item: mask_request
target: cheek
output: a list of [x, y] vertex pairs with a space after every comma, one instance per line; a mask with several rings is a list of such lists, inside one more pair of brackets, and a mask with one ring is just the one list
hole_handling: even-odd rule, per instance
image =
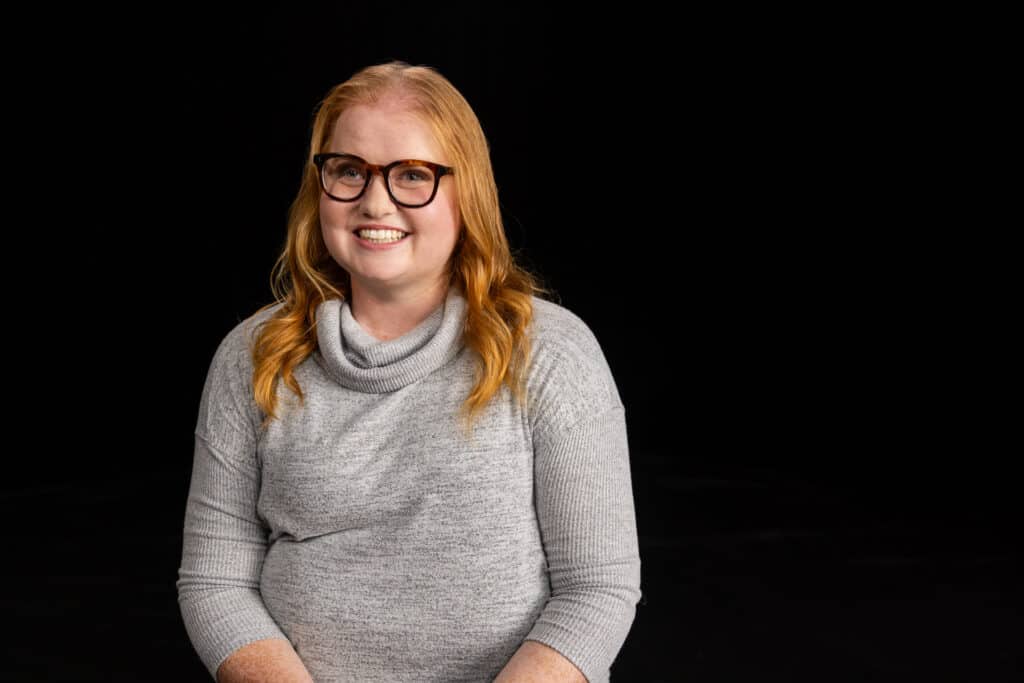
[[447, 196], [447, 206], [450, 218], [450, 219], [457, 229], [461, 222], [461, 216], [457, 200], [456, 193], [453, 193]]
[[328, 199], [321, 195], [319, 210], [321, 223], [324, 228], [329, 228], [343, 226], [347, 224], [347, 219], [350, 209], [349, 205]]
[[439, 225], [444, 226], [444, 232], [457, 237], [460, 226], [460, 213], [458, 209], [457, 203], [453, 197], [446, 197], [446, 201], [439, 202], [433, 219]]
[[458, 216], [450, 210], [450, 207], [440, 204], [438, 208], [429, 218], [431, 229], [436, 238], [438, 245], [448, 242], [453, 242], [458, 236], [459, 227]]

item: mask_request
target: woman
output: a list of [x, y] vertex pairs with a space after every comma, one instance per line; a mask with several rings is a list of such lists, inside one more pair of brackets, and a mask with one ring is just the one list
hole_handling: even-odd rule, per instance
[[287, 244], [276, 268], [275, 300], [235, 326], [221, 342], [211, 362], [200, 403], [177, 593], [188, 636], [212, 676], [217, 680], [334, 681], [605, 681], [632, 624], [640, 592], [640, 564], [623, 404], [601, 347], [582, 318], [543, 297], [536, 279], [514, 263], [505, 237], [486, 138], [470, 106], [450, 82], [430, 67], [395, 62], [368, 67], [330, 91], [315, 115], [308, 165], [289, 215]]

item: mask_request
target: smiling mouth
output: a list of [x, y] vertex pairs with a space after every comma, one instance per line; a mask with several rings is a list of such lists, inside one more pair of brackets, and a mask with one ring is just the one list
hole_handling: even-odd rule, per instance
[[409, 233], [398, 230], [361, 229], [354, 232], [359, 239], [368, 242], [378, 244], [392, 243], [400, 241], [408, 237]]

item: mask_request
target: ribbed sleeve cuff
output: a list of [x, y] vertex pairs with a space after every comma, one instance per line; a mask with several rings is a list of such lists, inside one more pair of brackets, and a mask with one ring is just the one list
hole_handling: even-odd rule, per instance
[[269, 614], [257, 590], [237, 587], [206, 589], [188, 596], [179, 602], [186, 629], [199, 657], [215, 681], [217, 669], [230, 654], [247, 644], [267, 638], [289, 639]]
[[556, 650], [574, 664], [584, 675], [589, 683], [608, 683], [611, 663], [616, 658], [629, 632], [635, 613], [635, 606], [628, 603], [624, 597], [619, 613], [612, 615], [607, 614], [607, 594], [602, 594], [599, 598], [595, 598], [593, 604], [588, 604], [587, 596], [567, 595], [552, 599], [525, 639], [538, 641]]

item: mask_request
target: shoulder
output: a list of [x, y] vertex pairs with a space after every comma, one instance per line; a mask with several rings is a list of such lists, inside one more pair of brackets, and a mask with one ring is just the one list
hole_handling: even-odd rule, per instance
[[195, 431], [225, 452], [235, 452], [239, 449], [248, 448], [253, 441], [257, 426], [262, 418], [262, 412], [254, 400], [253, 381], [252, 345], [260, 323], [270, 319], [282, 306], [281, 302], [266, 306], [239, 321], [222, 336], [209, 364], [202, 392]]
[[576, 360], [602, 363], [605, 359], [602, 347], [593, 329], [577, 314], [561, 304], [534, 296], [533, 299], [534, 313], [532, 328], [532, 338], [538, 350]]
[[578, 314], [561, 304], [534, 296], [530, 362], [527, 385], [533, 400], [532, 408], [538, 421], [537, 428], [555, 431], [569, 428], [582, 419], [623, 405], [613, 373], [600, 342], [593, 329]]
[[264, 306], [248, 316], [238, 321], [220, 340], [215, 357], [221, 360], [229, 360], [237, 364], [243, 365], [249, 361], [252, 347], [261, 324], [275, 316], [284, 306], [284, 302], [275, 302]]
[[534, 312], [535, 329], [549, 335], [558, 335], [562, 333], [571, 333], [585, 330], [589, 333], [592, 333], [587, 323], [574, 312], [561, 304], [533, 295], [532, 300]]

